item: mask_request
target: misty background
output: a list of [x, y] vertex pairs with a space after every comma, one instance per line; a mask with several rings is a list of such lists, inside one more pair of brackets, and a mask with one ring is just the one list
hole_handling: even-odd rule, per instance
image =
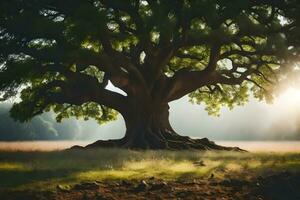
[[[198, 138], [206, 137], [213, 140], [300, 140], [300, 90], [290, 89], [277, 98], [271, 105], [252, 99], [246, 105], [235, 107], [232, 111], [227, 108], [222, 108], [220, 117], [208, 116], [204, 105], [194, 105], [188, 102], [188, 97], [183, 98], [170, 104], [170, 119], [174, 129], [180, 134]], [[109, 139], [121, 138], [125, 132], [125, 127], [124, 122], [121, 116], [116, 120], [103, 125], [99, 125], [93, 120], [86, 121], [73, 119], [67, 119], [60, 123], [55, 122], [55, 116], [52, 112], [35, 117], [31, 122], [22, 124], [15, 121], [9, 117], [9, 110], [12, 104], [7, 102], [5, 103], [0, 103], [0, 140], [10, 141], [19, 140], [86, 140]]]

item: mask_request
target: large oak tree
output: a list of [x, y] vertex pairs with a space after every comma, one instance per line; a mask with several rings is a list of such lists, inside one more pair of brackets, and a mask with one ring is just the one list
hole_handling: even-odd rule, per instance
[[[133, 148], [167, 148], [174, 149], [195, 148], [199, 149], [222, 148], [206, 140], [195, 140], [178, 135], [172, 128], [169, 122], [168, 103], [189, 94], [193, 103], [206, 103], [209, 114], [216, 114], [221, 106], [231, 106], [243, 104], [250, 94], [262, 100], [271, 98], [273, 89], [276, 85], [299, 67], [300, 37], [300, 0], [0, 0], [0, 83], [1, 99], [5, 100], [21, 92], [21, 101], [15, 103], [11, 111], [11, 116], [21, 122], [26, 121], [46, 111], [53, 110], [57, 115], [57, 120], [73, 116], [96, 119], [100, 123], [115, 119], [118, 112], [122, 115], [125, 121], [127, 130], [124, 138], [119, 140], [99, 141], [89, 146], [115, 146]], [[110, 82], [125, 93], [123, 94], [108, 90], [106, 85]]]

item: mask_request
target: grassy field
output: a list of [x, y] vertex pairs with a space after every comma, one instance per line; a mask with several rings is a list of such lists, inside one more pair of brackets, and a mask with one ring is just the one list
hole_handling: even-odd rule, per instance
[[288, 170], [289, 171], [300, 171], [300, 153], [247, 153], [225, 152], [209, 152], [187, 151], [178, 152], [174, 151], [137, 151], [110, 149], [101, 149], [97, 150], [86, 151], [38, 152], [0, 152], [0, 189], [19, 190], [25, 189], [42, 190], [50, 190], [55, 188], [58, 184], [65, 185], [71, 185], [83, 181], [133, 179], [142, 179], [152, 177], [156, 177], [168, 180], [204, 178], [209, 178], [213, 173], [215, 178], [237, 177], [245, 179], [262, 174]]

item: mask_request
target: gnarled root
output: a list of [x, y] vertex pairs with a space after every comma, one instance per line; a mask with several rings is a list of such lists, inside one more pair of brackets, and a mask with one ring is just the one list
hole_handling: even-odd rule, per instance
[[156, 149], [177, 150], [213, 150], [236, 151], [241, 151], [239, 152], [246, 151], [236, 147], [226, 147], [218, 145], [211, 141], [206, 138], [198, 139], [193, 139], [187, 136], [181, 136], [173, 132], [167, 132], [169, 131], [161, 132], [161, 131], [154, 133], [148, 130], [147, 134], [141, 134], [141, 137], [136, 138], [132, 137], [125, 137], [121, 139], [113, 140], [99, 140], [85, 147], [75, 146], [70, 149], [82, 149], [105, 148], [121, 148], [141, 150], [144, 149]]

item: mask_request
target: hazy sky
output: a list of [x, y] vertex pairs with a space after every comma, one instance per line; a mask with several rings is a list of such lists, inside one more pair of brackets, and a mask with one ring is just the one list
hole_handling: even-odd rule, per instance
[[[290, 89], [277, 98], [271, 106], [253, 99], [244, 106], [236, 107], [232, 110], [225, 108], [222, 109], [220, 117], [216, 117], [208, 116], [203, 105], [194, 105], [188, 102], [188, 98], [185, 97], [170, 104], [170, 114], [171, 122], [174, 128], [178, 133], [194, 137], [207, 137], [214, 140], [300, 140], [300, 90]], [[125, 131], [124, 123], [121, 117], [116, 121], [100, 126], [92, 120], [86, 122], [79, 120], [65, 120], [60, 124], [56, 123], [51, 112], [35, 118], [31, 123], [23, 124], [14, 123], [8, 116], [9, 104], [0, 104], [0, 140], [27, 140], [34, 139], [38, 140], [65, 139], [90, 140], [116, 138], [122, 137]]]

